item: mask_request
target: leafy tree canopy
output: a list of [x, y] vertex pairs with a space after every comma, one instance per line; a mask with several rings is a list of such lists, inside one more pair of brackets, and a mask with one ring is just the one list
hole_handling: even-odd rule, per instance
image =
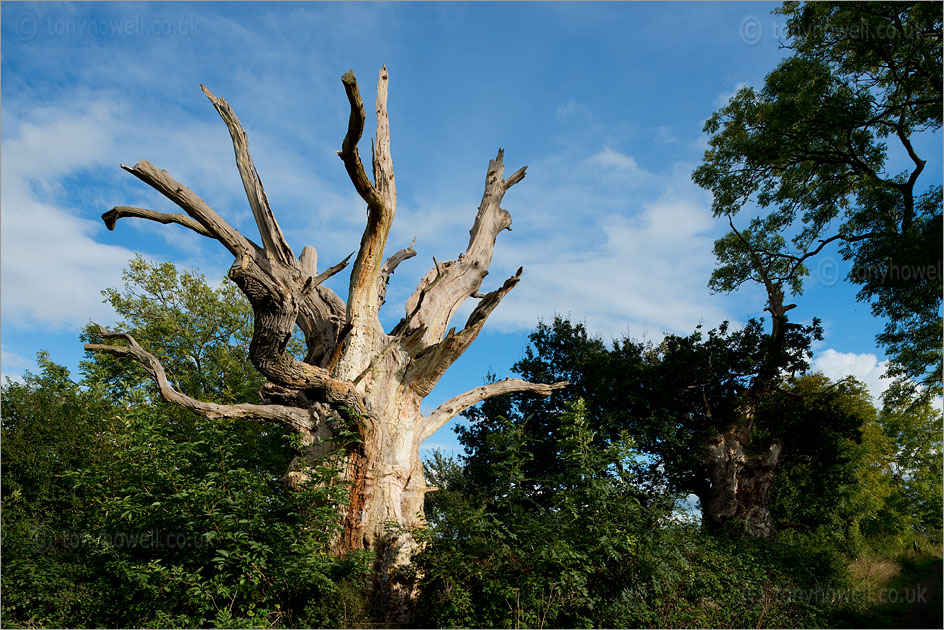
[[[504, 424], [509, 421], [524, 427], [532, 437], [531, 458], [523, 464], [530, 478], [535, 479], [558, 470], [560, 463], [560, 421], [567, 404], [583, 398], [597, 443], [616, 441], [627, 431], [644, 457], [626, 465], [636, 468], [641, 487], [647, 487], [657, 494], [666, 482], [677, 492], [700, 492], [707, 482], [700, 446], [706, 436], [723, 429], [731, 421], [758, 371], [773, 366], [787, 375], [805, 372], [811, 342], [820, 335], [819, 325], [789, 327], [784, 345], [773, 343], [757, 319], [736, 330], [726, 324], [709, 331], [697, 330], [689, 336], [667, 335], [658, 346], [623, 338], [610, 347], [587, 333], [585, 327], [557, 316], [552, 323], [541, 323], [531, 335], [531, 344], [512, 370], [526, 378], [568, 379], [572, 385], [544, 399], [517, 397], [486, 402], [466, 413], [471, 426], [456, 428], [469, 456], [469, 471], [483, 488], [494, 478], [489, 463], [502, 458]], [[776, 404], [763, 407], [754, 419], [757, 442], [762, 450], [785, 435], [790, 428]], [[533, 488], [536, 495], [548, 489], [545, 483]]]
[[[914, 134], [941, 129], [942, 16], [938, 6], [930, 3], [823, 2], [801, 4], [789, 1], [778, 11], [787, 17], [788, 48], [794, 52], [768, 75], [761, 90], [745, 87], [707, 121], [704, 130], [711, 135], [703, 163], [693, 173], [693, 181], [714, 193], [714, 215], [727, 217], [733, 231], [715, 243], [719, 265], [711, 279], [712, 289], [730, 292], [754, 276], [759, 265], [774, 269], [774, 276], [798, 294], [809, 271], [808, 260], [836, 241], [841, 255], [853, 265], [847, 279], [860, 286], [858, 300], [871, 302], [874, 314], [888, 320], [877, 340], [889, 350], [891, 375], [921, 380], [933, 391], [940, 391], [941, 371], [942, 187], [918, 185], [926, 163], [912, 145]], [[897, 143], [912, 164], [900, 173], [888, 169], [889, 143]], [[758, 207], [762, 210], [736, 231], [734, 215]]]

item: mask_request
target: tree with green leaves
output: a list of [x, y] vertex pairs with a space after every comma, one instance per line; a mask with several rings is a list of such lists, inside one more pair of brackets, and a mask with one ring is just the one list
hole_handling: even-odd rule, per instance
[[[689, 336], [669, 335], [657, 346], [623, 338], [610, 348], [587, 333], [583, 326], [557, 317], [551, 324], [541, 324], [531, 335], [532, 346], [512, 369], [524, 378], [565, 378], [573, 384], [543, 400], [517, 397], [487, 402], [467, 414], [473, 423], [458, 430], [469, 457], [469, 471], [483, 487], [489, 487], [489, 462], [501, 458], [502, 424], [509, 419], [527, 427], [534, 440], [532, 460], [524, 464], [534, 480], [558, 467], [561, 417], [574, 396], [582, 397], [598, 441], [605, 443], [628, 431], [647, 460], [623, 464], [636, 470], [638, 499], [645, 503], [663, 493], [667, 487], [676, 492], [696, 494], [700, 498], [704, 523], [716, 530], [731, 522], [750, 534], [765, 536], [774, 531], [767, 503], [789, 427], [782, 410], [794, 403], [781, 392], [792, 375], [806, 371], [811, 342], [820, 335], [818, 324], [803, 326], [779, 319], [768, 331], [760, 320], [751, 320], [739, 329], [725, 324], [711, 331], [698, 330]], [[538, 496], [547, 491], [547, 484], [537, 481], [531, 495]]]
[[[852, 265], [847, 279], [859, 286], [858, 300], [871, 302], [873, 314], [886, 318], [886, 327], [876, 340], [889, 351], [889, 375], [922, 382], [928, 392], [941, 391], [942, 186], [920, 186], [926, 163], [915, 149], [915, 136], [942, 128], [942, 14], [938, 4], [918, 2], [787, 2], [777, 12], [787, 17], [787, 48], [794, 52], [767, 76], [761, 90], [745, 87], [706, 122], [705, 131], [711, 135], [703, 163], [694, 172], [693, 181], [713, 193], [714, 216], [727, 218], [731, 231], [714, 245], [719, 264], [711, 279], [712, 289], [728, 292], [757, 277], [759, 267], [772, 269], [771, 278], [799, 295], [812, 258], [835, 242], [840, 255]], [[892, 143], [911, 165], [898, 172], [890, 156]], [[745, 226], [735, 228], [735, 217], [760, 210]]]
[[[281, 480], [298, 445], [291, 434], [274, 425], [243, 419], [202, 419], [162, 400], [122, 358], [95, 352], [81, 365], [85, 376], [78, 382], [41, 352], [39, 374], [26, 373], [23, 383], [8, 382], [3, 388], [2, 449], [3, 614], [6, 625], [67, 627], [342, 626], [369, 622], [365, 585], [372, 575], [372, 554], [363, 551], [337, 555], [333, 549], [341, 524], [337, 516], [350, 489], [336, 482], [344, 452], [335, 452], [310, 471], [312, 479], [291, 492]], [[212, 289], [199, 274], [178, 271], [170, 264], [151, 265], [136, 257], [125, 273], [125, 289], [104, 291], [123, 319], [116, 326], [161, 356], [181, 377], [176, 386], [196, 398], [218, 404], [253, 396], [260, 380], [243, 352], [251, 332], [249, 303], [227, 286]]]
[[[862, 383], [850, 378], [835, 382], [818, 373], [795, 378], [786, 383], [781, 396], [770, 401], [777, 409], [772, 412], [782, 414], [786, 426], [781, 463], [770, 497], [770, 512], [781, 528], [816, 533], [835, 545], [854, 545], [858, 540], [859, 525], [873, 516], [882, 507], [887, 488], [880, 473], [885, 464], [883, 446], [885, 442], [877, 423], [877, 414], [871, 395]], [[784, 405], [784, 398], [793, 404]]]
[[[211, 287], [202, 275], [193, 271], [180, 271], [171, 263], [148, 263], [140, 255], [132, 259], [123, 274], [124, 288], [106, 288], [102, 294], [122, 320], [116, 329], [133, 335], [140, 345], [154, 355], [172, 376], [176, 389], [187, 395], [225, 404], [257, 401], [264, 379], [249, 361], [248, 352], [252, 337], [252, 310], [249, 303], [233, 284], [225, 281], [217, 287]], [[117, 389], [131, 384], [144, 395], [151, 397], [150, 379], [139, 371], [130, 369], [132, 361], [104, 354], [94, 354], [82, 367], [95, 377], [112, 385], [112, 394], [126, 397], [130, 392]], [[296, 337], [289, 341], [288, 350], [297, 355], [304, 353], [304, 342]], [[95, 328], [91, 327], [83, 335], [90, 342], [97, 337]]]
[[[458, 461], [438, 454], [427, 467], [438, 490], [427, 497], [431, 544], [416, 559], [422, 574], [417, 620], [430, 627], [822, 627], [822, 611], [792, 598], [764, 598], [764, 592], [843, 585], [835, 552], [792, 548], [774, 539], [715, 537], [673, 511], [676, 496], [666, 488], [641, 492], [637, 463], [641, 454], [629, 428], [611, 439], [604, 439], [588, 399], [562, 403], [552, 422], [540, 417], [494, 419], [487, 434], [490, 448], [482, 453], [474, 451]], [[554, 461], [535, 461], [550, 449], [554, 451]]]

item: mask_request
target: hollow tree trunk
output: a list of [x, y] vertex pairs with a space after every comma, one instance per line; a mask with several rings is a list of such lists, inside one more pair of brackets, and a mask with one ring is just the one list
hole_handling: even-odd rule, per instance
[[[400, 263], [416, 255], [412, 245], [383, 260], [384, 250], [397, 205], [387, 110], [387, 70], [381, 69], [377, 89], [377, 137], [372, 149], [373, 182], [367, 175], [357, 149], [366, 121], [364, 106], [352, 71], [341, 78], [351, 109], [347, 133], [338, 154], [355, 189], [367, 205], [367, 223], [352, 268], [346, 302], [321, 283], [345, 268], [351, 256], [319, 274], [316, 248], [307, 245], [297, 259], [277, 223], [249, 153], [247, 136], [228, 103], [202, 88], [231, 132], [237, 167], [261, 238], [261, 246], [244, 237], [192, 191], [146, 161], [124, 168], [182, 208], [186, 214], [173, 214], [119, 205], [102, 215], [108, 229], [114, 229], [119, 218], [132, 217], [180, 225], [220, 242], [235, 258], [228, 274], [252, 304], [254, 320], [249, 355], [254, 365], [268, 380], [260, 393], [262, 404], [221, 405], [195, 400], [172, 388], [160, 363], [129, 335], [100, 330], [104, 343], [86, 345], [87, 350], [130, 356], [140, 362], [151, 375], [164, 398], [207, 418], [242, 417], [279, 423], [300, 434], [302, 448], [286, 475], [287, 483], [296, 487], [308, 477], [306, 470], [337, 445], [338, 419], [349, 411], [361, 419], [359, 441], [348, 448], [343, 473], [351, 488], [349, 504], [339, 516], [344, 526], [336, 545], [338, 551], [365, 549], [376, 550], [381, 579], [377, 592], [392, 597], [391, 615], [400, 615], [409, 590], [388, 580], [417, 548], [410, 531], [423, 526], [424, 475], [418, 453], [421, 443], [452, 417], [482, 400], [514, 391], [546, 395], [567, 383], [533, 384], [515, 378], [478, 387], [452, 398], [424, 417], [419, 406], [449, 367], [477, 337], [489, 315], [520, 279], [522, 270], [488, 293], [480, 293], [498, 234], [511, 226], [511, 215], [499, 205], [507, 191], [526, 176], [523, 167], [505, 179], [502, 150], [489, 164], [483, 197], [472, 226], [468, 246], [454, 261], [435, 262], [406, 303], [404, 318], [388, 333], [378, 320], [389, 277]], [[307, 356], [300, 361], [286, 350], [296, 325], [306, 337]], [[459, 306], [468, 298], [479, 300], [462, 329], [448, 327]]]
[[774, 480], [781, 450], [780, 443], [772, 444], [767, 452], [750, 455], [745, 453], [745, 444], [735, 427], [730, 427], [722, 433], [718, 433], [705, 441], [703, 447], [710, 485], [699, 494], [704, 522], [711, 530], [717, 530], [727, 523], [735, 523], [741, 531], [751, 536], [768, 537], [774, 533], [774, 528], [767, 505], [769, 491]]
[[[758, 361], [758, 368], [751, 378], [749, 385], [737, 394], [740, 398], [735, 417], [715, 418], [717, 431], [702, 442], [701, 447], [707, 482], [698, 492], [704, 522], [711, 530], [718, 530], [727, 524], [734, 524], [742, 533], [759, 537], [769, 537], [776, 531], [768, 507], [768, 497], [776, 477], [782, 446], [777, 438], [762, 452], [749, 453], [757, 408], [776, 385], [789, 354], [787, 334], [794, 325], [788, 322], [787, 312], [795, 308], [795, 304], [784, 304], [783, 279], [791, 276], [782, 272], [783, 261], [758, 248], [735, 227], [729, 215], [729, 224], [750, 258], [756, 279], [764, 285], [767, 295], [767, 310], [771, 316], [771, 329], [765, 340], [764, 349]], [[711, 409], [703, 393], [706, 416], [711, 420]], [[790, 264], [800, 266], [805, 258], [793, 259]], [[773, 426], [775, 436], [782, 427]]]

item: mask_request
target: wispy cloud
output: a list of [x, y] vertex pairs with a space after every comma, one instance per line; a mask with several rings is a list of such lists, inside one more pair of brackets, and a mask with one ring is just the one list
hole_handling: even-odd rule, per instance
[[737, 83], [731, 91], [722, 92], [714, 99], [713, 104], [719, 108], [726, 106], [733, 97], [742, 89], [748, 86], [748, 83], [743, 81]]
[[101, 304], [100, 282], [117, 281], [122, 266], [133, 253], [126, 248], [98, 243], [94, 237], [99, 227], [93, 222], [79, 217], [64, 199], [65, 180], [101, 165], [111, 146], [111, 137], [104, 124], [113, 112], [106, 104], [94, 103], [70, 117], [46, 108], [36, 112], [31, 120], [16, 121], [13, 137], [4, 141], [4, 153], [11, 158], [3, 161], [0, 223], [2, 227], [3, 321], [26, 327], [76, 327], [92, 318], [109, 320], [112, 312]]
[[8, 350], [0, 346], [0, 379], [4, 384], [8, 378], [14, 382], [23, 382], [22, 373], [26, 370], [35, 366], [35, 362]]

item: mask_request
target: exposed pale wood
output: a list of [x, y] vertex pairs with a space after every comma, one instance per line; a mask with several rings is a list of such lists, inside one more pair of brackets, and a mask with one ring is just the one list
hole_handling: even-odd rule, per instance
[[321, 284], [328, 279], [343, 270], [347, 265], [354, 252], [352, 252], [339, 263], [331, 267], [310, 279], [310, 283], [307, 279], [302, 293], [307, 293], [308, 291]]
[[387, 87], [387, 71], [383, 67], [378, 78], [377, 107], [377, 149], [372, 163], [376, 181], [372, 185], [366, 175], [356, 146], [363, 132], [365, 113], [357, 82], [352, 71], [347, 72], [342, 79], [348, 96], [351, 112], [348, 132], [342, 144], [340, 155], [355, 188], [368, 205], [368, 216], [357, 256], [352, 266], [347, 304], [347, 321], [354, 327], [342, 360], [342, 367], [348, 376], [360, 371], [370, 360], [372, 353], [385, 342], [377, 319], [380, 303], [377, 287], [381, 273], [385, 245], [396, 212], [396, 192], [390, 148], [389, 128], [386, 105]]
[[146, 160], [142, 160], [132, 167], [121, 164], [121, 167], [162, 194], [184, 210], [188, 215], [199, 223], [210, 234], [219, 241], [235, 256], [258, 248], [225, 221], [203, 200], [168, 174], [167, 170], [160, 170]]
[[[504, 179], [503, 150], [488, 165], [485, 190], [472, 226], [468, 247], [455, 261], [434, 262], [406, 303], [405, 316], [388, 336], [380, 326], [379, 309], [385, 299], [388, 279], [402, 262], [417, 255], [413, 244], [384, 260], [384, 252], [397, 205], [387, 106], [388, 76], [385, 66], [379, 73], [376, 98], [377, 137], [372, 149], [372, 183], [357, 151], [365, 126], [364, 104], [352, 71], [341, 77], [350, 107], [349, 125], [338, 154], [355, 189], [367, 205], [366, 226], [352, 265], [347, 302], [320, 283], [345, 268], [350, 257], [319, 274], [317, 250], [308, 245], [296, 260], [276, 222], [250, 155], [246, 132], [226, 101], [203, 89], [230, 131], [237, 165], [264, 247], [245, 238], [191, 191], [146, 161], [126, 169], [186, 211], [187, 216], [119, 206], [102, 215], [110, 230], [121, 216], [179, 224], [220, 241], [235, 257], [229, 275], [253, 306], [253, 333], [249, 351], [251, 362], [268, 380], [260, 394], [264, 405], [215, 405], [194, 400], [171, 388], [159, 362], [129, 337], [103, 332], [107, 340], [123, 339], [124, 345], [90, 344], [88, 350], [133, 357], [151, 373], [163, 397], [207, 417], [257, 417], [290, 426], [302, 436], [302, 447], [285, 477], [296, 488], [330, 445], [330, 433], [343, 406], [359, 415], [361, 440], [348, 448], [343, 475], [351, 490], [337, 549], [368, 548], [380, 551], [380, 571], [387, 576], [395, 565], [407, 563], [418, 546], [409, 531], [423, 525], [423, 501], [427, 490], [418, 452], [423, 441], [450, 418], [486, 398], [516, 391], [546, 396], [567, 383], [533, 384], [515, 378], [478, 388], [455, 397], [424, 418], [419, 410], [423, 399], [453, 362], [469, 347], [504, 296], [520, 281], [522, 269], [492, 292], [479, 292], [491, 261], [497, 235], [511, 226], [511, 215], [500, 206], [506, 192], [525, 177], [526, 166]], [[480, 300], [459, 332], [446, 329], [462, 301], [472, 297]], [[297, 325], [304, 333], [309, 352], [302, 362], [288, 353], [288, 342]], [[398, 588], [395, 579], [382, 588]], [[401, 528], [391, 534], [391, 521]]]
[[315, 277], [317, 274], [317, 268], [318, 256], [316, 248], [313, 246], [309, 245], [304, 247], [299, 257], [299, 268], [303, 276]]
[[185, 214], [177, 213], [164, 213], [148, 209], [126, 206], [116, 206], [102, 215], [102, 219], [109, 231], [113, 231], [118, 219], [128, 217], [141, 218], [166, 224], [175, 223], [188, 228], [204, 236], [214, 238], [213, 234], [196, 221]]
[[378, 302], [381, 306], [385, 301], [386, 291], [390, 276], [402, 262], [416, 256], [416, 251], [412, 248], [415, 243], [415, 237], [410, 246], [400, 250], [386, 260], [382, 268], [378, 284]]
[[104, 327], [98, 326], [99, 335], [105, 340], [120, 339], [128, 345], [96, 344], [85, 344], [85, 350], [129, 357], [134, 359], [143, 366], [155, 382], [162, 397], [165, 401], [182, 406], [199, 415], [208, 419], [231, 418], [246, 418], [260, 420], [274, 421], [298, 432], [313, 432], [315, 427], [311, 417], [305, 410], [294, 407], [278, 405], [261, 405], [246, 403], [226, 405], [196, 400], [176, 390], [170, 385], [163, 367], [156, 357], [142, 348], [130, 334], [105, 331]]
[[407, 375], [411, 387], [422, 397], [428, 395], [447, 369], [460, 357], [476, 338], [483, 327], [488, 316], [498, 305], [503, 297], [519, 282], [523, 271], [520, 267], [515, 275], [506, 280], [500, 288], [481, 297], [481, 302], [472, 310], [464, 328], [458, 334], [452, 328], [440, 342], [431, 346], [415, 357]]
[[388, 87], [388, 75], [386, 66], [383, 66], [379, 73], [377, 88], [376, 107], [377, 137], [376, 148], [372, 147], [372, 162], [374, 178], [374, 184], [378, 192], [383, 199], [386, 210], [391, 217], [395, 215], [397, 207], [397, 200], [396, 187], [392, 157], [390, 151], [390, 141], [389, 118], [387, 109]]
[[380, 208], [383, 204], [383, 200], [368, 177], [359, 154], [357, 146], [363, 134], [366, 117], [363, 101], [353, 71], [349, 71], [343, 75], [342, 80], [351, 109], [349, 120], [348, 130], [343, 141], [341, 150], [338, 154], [342, 160], [355, 189], [370, 208]]
[[510, 393], [517, 393], [524, 392], [542, 396], [548, 396], [554, 391], [568, 386], [569, 382], [563, 381], [552, 384], [545, 384], [533, 383], [519, 379], [505, 379], [469, 390], [450, 399], [441, 405], [434, 411], [422, 419], [422, 429], [421, 438], [426, 439], [456, 415], [480, 402], [493, 397]]
[[407, 315], [416, 310], [415, 319], [424, 323], [427, 329], [423, 339], [423, 347], [430, 347], [444, 338], [450, 320], [463, 301], [478, 291], [489, 267], [497, 235], [511, 226], [511, 215], [499, 206], [507, 190], [524, 178], [525, 168], [520, 169], [507, 179], [503, 179], [503, 151], [499, 150], [496, 158], [490, 162], [487, 172], [485, 191], [470, 233], [470, 239], [466, 250], [457, 260], [438, 264], [427, 273], [407, 303]]
[[201, 84], [201, 89], [212, 103], [228, 128], [232, 139], [237, 167], [267, 255], [286, 265], [293, 265], [295, 257], [284, 236], [272, 212], [260, 178], [249, 153], [248, 138], [236, 115], [225, 99], [216, 97], [209, 89]]

